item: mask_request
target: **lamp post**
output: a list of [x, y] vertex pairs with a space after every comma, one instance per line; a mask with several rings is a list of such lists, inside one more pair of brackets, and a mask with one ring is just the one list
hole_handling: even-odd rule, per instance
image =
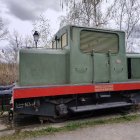
[[36, 49], [37, 47], [37, 43], [39, 39], [39, 34], [36, 30], [33, 35], [35, 43]]

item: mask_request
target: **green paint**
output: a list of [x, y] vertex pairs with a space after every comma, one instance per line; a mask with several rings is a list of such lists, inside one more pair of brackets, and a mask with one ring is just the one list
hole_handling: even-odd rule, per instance
[[63, 51], [49, 50], [51, 51], [45, 50], [34, 50], [30, 49], [32, 50], [21, 50], [20, 53], [19, 73], [19, 84], [23, 86], [30, 85], [39, 85], [58, 84], [63, 84], [67, 83], [66, 75], [67, 70], [66, 65], [67, 58], [66, 57], [67, 51]]
[[[51, 85], [58, 84], [56, 85], [67, 84], [88, 84], [93, 82], [95, 83], [119, 82], [128, 81], [127, 70], [127, 61], [125, 53], [125, 33], [121, 31], [107, 30], [98, 29], [73, 26], [66, 26], [61, 29], [56, 33], [57, 39], [57, 47], [60, 48], [61, 44], [61, 36], [67, 32], [68, 37], [67, 41], [69, 45], [62, 49], [56, 50], [40, 49], [31, 49], [21, 50], [20, 53], [19, 76], [19, 86], [32, 85]], [[91, 39], [86, 38], [86, 40], [81, 43], [85, 43], [86, 42], [90, 44], [91, 42], [98, 51], [98, 46], [100, 47], [98, 53], [93, 50], [93, 51], [86, 53], [79, 49], [81, 44], [80, 40], [82, 39], [84, 40], [84, 36], [88, 37]], [[93, 34], [93, 38], [96, 42], [92, 41], [92, 38], [88, 33], [89, 30], [91, 36]], [[86, 35], [81, 36], [81, 32], [83, 32], [86, 31]], [[116, 52], [114, 45], [118, 47]], [[107, 51], [107, 49], [111, 49], [114, 51]], [[99, 38], [101, 33], [102, 37], [100, 40]], [[96, 46], [97, 41], [98, 45]], [[90, 40], [90, 42], [87, 41]], [[105, 53], [104, 51], [105, 48]]]

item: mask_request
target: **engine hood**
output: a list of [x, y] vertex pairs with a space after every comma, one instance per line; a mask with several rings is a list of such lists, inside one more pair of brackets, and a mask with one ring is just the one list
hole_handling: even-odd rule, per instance
[[19, 57], [19, 83], [17, 83], [21, 86], [33, 86], [46, 85], [63, 84], [67, 83], [66, 73], [67, 71], [67, 62], [69, 55], [69, 54], [68, 50], [56, 50], [38, 49], [23, 49], [25, 50], [20, 50]]

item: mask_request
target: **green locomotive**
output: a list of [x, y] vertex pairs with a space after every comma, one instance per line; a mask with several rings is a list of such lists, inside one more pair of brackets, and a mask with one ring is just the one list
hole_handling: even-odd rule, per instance
[[130, 106], [134, 104], [139, 103], [140, 97], [140, 55], [136, 54], [126, 54], [125, 49], [125, 34], [123, 31], [107, 30], [83, 27], [73, 26], [68, 25], [59, 30], [56, 34], [52, 43], [52, 49], [25, 49], [20, 51], [19, 58], [19, 80], [18, 84], [14, 89], [13, 96], [14, 112], [20, 114], [29, 114], [36, 115], [40, 117], [57, 118], [66, 116], [71, 113], [75, 113], [95, 110], [107, 108], [113, 108], [125, 106]]

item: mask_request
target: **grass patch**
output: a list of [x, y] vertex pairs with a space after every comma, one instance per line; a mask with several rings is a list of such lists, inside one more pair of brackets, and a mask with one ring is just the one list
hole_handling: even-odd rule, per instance
[[99, 125], [109, 124], [118, 123], [122, 123], [136, 121], [140, 120], [140, 116], [138, 115], [128, 115], [124, 116], [113, 118], [106, 119], [94, 120], [94, 118], [90, 120], [75, 121], [67, 123], [66, 121], [66, 125], [58, 128], [52, 127], [47, 127], [43, 129], [39, 130], [31, 131], [27, 131], [16, 133], [11, 136], [5, 136], [0, 138], [0, 140], [22, 140], [26, 138], [30, 139], [31, 138], [36, 137], [43, 136], [56, 133], [59, 132], [63, 132], [72, 131], [76, 130], [80, 128], [91, 127], [91, 126], [93, 127]]

